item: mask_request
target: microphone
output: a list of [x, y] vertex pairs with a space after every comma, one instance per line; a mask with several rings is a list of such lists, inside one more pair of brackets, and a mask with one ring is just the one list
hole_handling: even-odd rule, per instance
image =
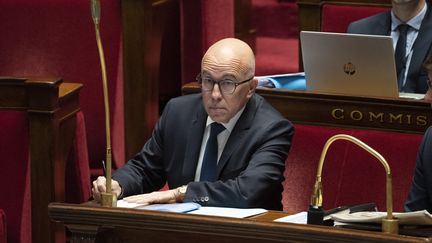
[[392, 176], [390, 168], [386, 160], [377, 152], [366, 144], [354, 137], [347, 135], [343, 134], [339, 134], [333, 136], [325, 143], [318, 165], [316, 180], [311, 198], [311, 204], [308, 211], [307, 216], [307, 224], [317, 224], [322, 225], [323, 223], [324, 211], [322, 207], [323, 196], [322, 195], [322, 185], [321, 180], [322, 170], [324, 162], [325, 157], [328, 149], [333, 142], [339, 140], [346, 140], [355, 144], [362, 148], [381, 162], [386, 172], [386, 198], [387, 216], [382, 221], [382, 231], [386, 233], [398, 234], [399, 229], [398, 224], [399, 226], [398, 219], [393, 217], [392, 190]]
[[100, 35], [100, 31], [99, 27], [100, 21], [100, 4], [99, 0], [91, 0], [90, 5], [93, 20], [95, 28], [96, 38], [97, 45], [100, 59], [103, 87], [104, 100], [105, 114], [106, 142], [106, 192], [101, 194], [101, 206], [108, 207], [116, 207], [117, 203], [117, 199], [116, 195], [112, 191], [112, 185], [111, 181], [112, 175], [112, 154], [111, 147], [110, 124], [110, 113], [109, 109], [108, 88], [106, 70], [105, 60], [102, 43]]
[[91, 0], [91, 10], [93, 21], [95, 25], [99, 25], [100, 21], [100, 1], [98, 0]]

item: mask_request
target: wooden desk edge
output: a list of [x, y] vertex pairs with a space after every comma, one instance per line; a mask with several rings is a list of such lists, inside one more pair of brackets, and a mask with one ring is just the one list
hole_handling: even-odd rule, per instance
[[[50, 218], [53, 220], [63, 222], [66, 226], [70, 225], [82, 227], [86, 225], [90, 227], [100, 226], [106, 228], [114, 228], [118, 227], [138, 230], [141, 229], [160, 231], [179, 232], [184, 232], [190, 234], [197, 234], [212, 235], [259, 239], [271, 241], [305, 240], [310, 241], [320, 241], [332, 239], [337, 239], [343, 241], [359, 241], [380, 242], [384, 241], [401, 242], [430, 242], [429, 238], [414, 237], [399, 235], [391, 235], [379, 232], [369, 232], [351, 229], [331, 228], [324, 226], [304, 225], [266, 221], [264, 214], [257, 218], [242, 219], [185, 214], [181, 213], [173, 213], [132, 209], [116, 208], [104, 208], [97, 206], [82, 205], [59, 203], [52, 203], [48, 206]], [[268, 214], [277, 214], [267, 218], [270, 220], [275, 217], [277, 218], [282, 215], [288, 215], [287, 213], [270, 211]]]

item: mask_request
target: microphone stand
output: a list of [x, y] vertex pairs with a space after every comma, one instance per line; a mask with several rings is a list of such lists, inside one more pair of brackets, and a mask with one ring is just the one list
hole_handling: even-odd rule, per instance
[[112, 153], [111, 148], [110, 125], [110, 113], [109, 108], [108, 89], [105, 60], [100, 34], [99, 23], [100, 25], [100, 4], [99, 0], [91, 0], [91, 11], [94, 24], [95, 28], [97, 45], [100, 59], [102, 76], [103, 86], [105, 113], [106, 142], [106, 192], [101, 193], [101, 206], [106, 207], [116, 207], [117, 203], [117, 199], [116, 195], [112, 191], [112, 185], [111, 181], [112, 175]]
[[322, 186], [321, 179], [322, 169], [327, 151], [329, 147], [334, 141], [341, 140], [346, 140], [351, 142], [357, 145], [362, 148], [368, 152], [381, 162], [385, 169], [386, 173], [386, 198], [387, 216], [382, 221], [382, 231], [386, 233], [398, 234], [399, 230], [399, 223], [397, 218], [393, 217], [392, 190], [392, 176], [390, 168], [386, 160], [377, 152], [366, 144], [354, 137], [347, 135], [343, 134], [339, 134], [332, 137], [327, 141], [321, 154], [318, 166], [316, 180], [311, 198], [311, 204], [309, 207], [307, 218], [307, 224], [323, 224], [324, 211], [322, 208]]

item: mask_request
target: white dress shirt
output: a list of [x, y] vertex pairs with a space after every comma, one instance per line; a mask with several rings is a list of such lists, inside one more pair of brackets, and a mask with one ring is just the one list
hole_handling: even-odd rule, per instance
[[[421, 24], [427, 10], [427, 6], [426, 2], [423, 8], [417, 15], [412, 18], [407, 22], [405, 24], [409, 25], [412, 28], [409, 28], [407, 33], [406, 52], [406, 62], [405, 67], [409, 67], [411, 59], [413, 52], [413, 46], [416, 39], [418, 35]], [[397, 42], [399, 38], [398, 26], [403, 23], [396, 17], [392, 10], [391, 15], [391, 22], [392, 20], [391, 29], [391, 33], [393, 44], [394, 49], [396, 49]], [[404, 73], [403, 81], [401, 86], [405, 85], [408, 71], [409, 68], [405, 68]]]
[[[225, 128], [225, 130], [218, 134], [217, 138], [218, 140], [218, 162], [229, 137], [233, 129], [244, 110], [245, 106], [239, 111], [236, 114], [233, 118], [232, 117], [228, 123], [222, 123], [222, 124]], [[206, 127], [203, 136], [200, 152], [199, 158], [197, 166], [194, 180], [199, 181], [200, 179], [201, 169], [203, 161], [204, 153], [208, 138], [209, 138], [210, 132], [210, 126], [214, 121], [208, 116], [206, 124]]]

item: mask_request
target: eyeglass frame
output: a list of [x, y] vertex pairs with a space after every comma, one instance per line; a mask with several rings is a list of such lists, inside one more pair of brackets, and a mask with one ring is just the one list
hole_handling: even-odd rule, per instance
[[[214, 89], [214, 85], [217, 83], [220, 89], [221, 93], [228, 94], [233, 94], [238, 86], [247, 82], [248, 82], [254, 78], [254, 76], [253, 76], [250, 78], [243, 81], [238, 82], [232, 81], [234, 80], [225, 79], [217, 81], [213, 79], [209, 78], [208, 79], [212, 81], [212, 88], [208, 90], [203, 89], [202, 80], [202, 73], [199, 73], [196, 78], [196, 80], [200, 85], [202, 90], [205, 91], [211, 91]], [[223, 91], [220, 87], [221, 87], [220, 84], [222, 82], [231, 82], [234, 84], [234, 88], [232, 92], [223, 92]]]

